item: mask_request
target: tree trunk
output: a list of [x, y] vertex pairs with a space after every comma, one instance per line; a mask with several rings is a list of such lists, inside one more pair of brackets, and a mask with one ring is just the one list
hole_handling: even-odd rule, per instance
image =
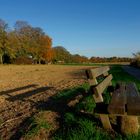
[[0, 58], [0, 64], [3, 64], [3, 55], [1, 53]]
[[39, 64], [41, 64], [41, 60], [39, 59], [38, 63], [39, 61]]

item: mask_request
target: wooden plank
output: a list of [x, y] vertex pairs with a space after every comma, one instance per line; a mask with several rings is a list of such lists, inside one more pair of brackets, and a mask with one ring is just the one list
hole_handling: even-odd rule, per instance
[[93, 93], [93, 97], [95, 101], [95, 103], [98, 103], [103, 102], [103, 98], [101, 94], [95, 93], [94, 88], [95, 90], [95, 86], [91, 86], [90, 88], [92, 93]]
[[103, 67], [101, 67], [93, 69], [90, 69], [92, 77], [93, 78], [95, 78], [109, 71], [109, 67], [107, 66]]
[[140, 115], [140, 96], [136, 86], [134, 83], [131, 83], [126, 86], [127, 100], [127, 111], [128, 115]]
[[95, 103], [99, 103], [103, 102], [103, 99], [102, 94], [95, 93], [94, 92], [93, 97], [95, 101]]
[[92, 74], [90, 69], [85, 71], [86, 73], [87, 78], [90, 86], [93, 86], [98, 84], [97, 80], [95, 79], [97, 78], [93, 78]]
[[107, 87], [110, 83], [112, 79], [112, 75], [111, 74], [107, 77], [99, 84], [94, 88], [94, 93], [98, 95], [99, 93], [99, 95], [103, 93], [103, 92]]
[[111, 114], [125, 114], [126, 110], [125, 108], [126, 102], [126, 97], [125, 88], [125, 84], [121, 84], [119, 88], [113, 92], [115, 93], [112, 94], [112, 98], [110, 103], [108, 107], [108, 112]]
[[97, 80], [95, 79], [88, 79], [88, 82], [90, 86], [94, 86], [98, 84]]
[[89, 69], [85, 71], [87, 78], [88, 79], [93, 79], [93, 78], [92, 74], [91, 69]]
[[112, 130], [112, 125], [111, 127], [110, 121], [108, 115], [104, 115], [100, 114], [100, 118], [103, 126], [105, 129]]
[[108, 71], [104, 73], [103, 76], [105, 76], [105, 77], [109, 75]]

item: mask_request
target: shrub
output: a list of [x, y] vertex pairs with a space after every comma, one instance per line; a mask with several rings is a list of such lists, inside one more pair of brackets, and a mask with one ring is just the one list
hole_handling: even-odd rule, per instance
[[140, 61], [135, 59], [132, 63], [131, 61], [131, 65], [135, 67], [139, 67], [140, 69]]
[[19, 56], [21, 57], [17, 57], [14, 61], [13, 59], [13, 64], [32, 64], [33, 62], [34, 61], [30, 58], [23, 56]]

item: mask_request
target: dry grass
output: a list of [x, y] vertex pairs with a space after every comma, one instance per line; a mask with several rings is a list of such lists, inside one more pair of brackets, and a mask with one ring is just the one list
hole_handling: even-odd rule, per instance
[[[0, 95], [1, 99], [5, 99], [5, 101], [1, 103], [0, 114], [1, 125], [0, 130], [0, 134], [3, 139], [11, 139], [9, 138], [17, 139], [18, 133], [17, 135], [18, 129], [19, 131], [21, 127], [26, 127], [24, 122], [26, 118], [30, 117], [35, 113], [39, 111], [38, 106], [44, 102], [48, 102], [49, 103], [45, 105], [51, 106], [50, 100], [48, 99], [59, 91], [69, 88], [77, 86], [83, 84], [86, 80], [84, 69], [88, 68], [88, 66], [70, 66], [48, 65], [0, 65]], [[53, 117], [54, 121], [57, 116], [58, 118], [58, 114], [52, 109], [48, 114], [47, 118]], [[57, 127], [55, 123], [53, 128]]]

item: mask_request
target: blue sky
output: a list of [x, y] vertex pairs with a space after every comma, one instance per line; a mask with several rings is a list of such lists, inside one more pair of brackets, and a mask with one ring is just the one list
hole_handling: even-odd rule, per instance
[[132, 53], [140, 51], [140, 0], [0, 0], [0, 18], [1, 18], [8, 22], [11, 28], [17, 20], [22, 20], [27, 21], [33, 26], [38, 26], [44, 29], [44, 30], [53, 40], [53, 46], [61, 45], [74, 54], [78, 53], [82, 55], [91, 56], [101, 56], [105, 57], [116, 56], [126, 56], [132, 57]]

